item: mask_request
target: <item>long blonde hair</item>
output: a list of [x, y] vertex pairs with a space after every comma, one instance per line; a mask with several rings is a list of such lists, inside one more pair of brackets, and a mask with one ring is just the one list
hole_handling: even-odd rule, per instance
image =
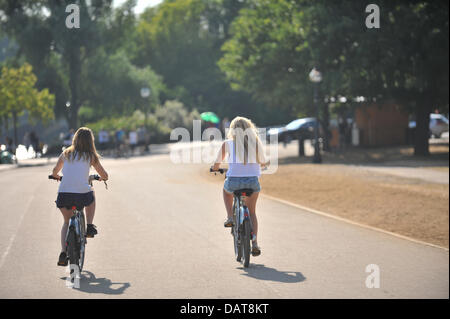
[[250, 159], [250, 163], [254, 163], [265, 164], [266, 160], [265, 161], [264, 150], [263, 145], [258, 135], [257, 128], [251, 120], [247, 118], [238, 116], [231, 121], [227, 136], [228, 138], [233, 140], [234, 152], [240, 161], [245, 164], [249, 163], [249, 157]]
[[75, 158], [82, 159], [88, 161], [92, 164], [98, 162], [100, 157], [96, 149], [94, 141], [94, 135], [91, 129], [84, 127], [80, 127], [75, 133], [72, 141], [72, 145], [63, 151], [63, 155], [69, 160], [74, 160]]

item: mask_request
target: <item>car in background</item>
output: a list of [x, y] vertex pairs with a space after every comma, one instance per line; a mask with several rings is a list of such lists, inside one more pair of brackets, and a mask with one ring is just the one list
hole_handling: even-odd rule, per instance
[[[430, 135], [435, 136], [433, 137], [440, 138], [441, 134], [449, 131], [449, 121], [444, 115], [440, 114], [433, 113], [431, 114], [430, 115], [430, 121], [429, 125]], [[410, 121], [409, 124], [409, 129], [415, 129], [416, 125], [416, 121]]]
[[[290, 141], [298, 139], [300, 135], [304, 140], [309, 139], [314, 139], [314, 128], [316, 124], [316, 118], [302, 118], [291, 121], [289, 124], [279, 127], [273, 127], [268, 129], [267, 134], [267, 138], [269, 142], [272, 135], [278, 135], [278, 141], [280, 142], [289, 143]], [[321, 125], [319, 123], [319, 137], [323, 137]]]
[[442, 133], [450, 131], [449, 130], [449, 121], [444, 115], [440, 114], [431, 114], [430, 117], [430, 128], [431, 134], [438, 138], [442, 135]]
[[267, 127], [266, 130], [266, 134], [267, 142], [270, 142], [271, 137], [277, 136], [279, 142], [280, 140], [280, 138], [285, 130], [285, 126], [274, 126], [270, 127]]
[[12, 164], [17, 163], [16, 156], [11, 152], [7, 149], [6, 145], [2, 145], [4, 144], [0, 145], [0, 164]]

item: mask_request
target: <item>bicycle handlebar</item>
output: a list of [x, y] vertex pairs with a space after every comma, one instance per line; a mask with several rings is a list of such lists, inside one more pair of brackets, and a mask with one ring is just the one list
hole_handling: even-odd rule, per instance
[[214, 170], [211, 168], [210, 167], [210, 172], [214, 172], [215, 173], [219, 172], [220, 174], [224, 174], [227, 170], [228, 169], [220, 168], [218, 170]]
[[[100, 176], [96, 174], [92, 175], [90, 175], [88, 181], [91, 186], [92, 186], [92, 181], [95, 180], [100, 181]], [[48, 178], [49, 179], [60, 181], [62, 180], [63, 176], [59, 177], [60, 178], [56, 178], [52, 175], [49, 175]], [[107, 190], [108, 188], [108, 186], [105, 180], [104, 183]]]
[[[91, 175], [89, 176], [89, 180], [100, 180], [100, 176], [96, 174], [95, 175]], [[56, 181], [61, 181], [63, 177], [62, 176], [58, 178], [54, 177], [53, 175], [49, 175], [48, 178], [49, 179], [58, 180]]]
[[[220, 172], [218, 173], [223, 174], [229, 170], [225, 168], [219, 168], [218, 170], [214, 170], [211, 168], [210, 167], [210, 171], [211, 173], [215, 173]], [[268, 169], [267, 165], [266, 167], [265, 165], [264, 167], [260, 169], [263, 171], [264, 171]]]

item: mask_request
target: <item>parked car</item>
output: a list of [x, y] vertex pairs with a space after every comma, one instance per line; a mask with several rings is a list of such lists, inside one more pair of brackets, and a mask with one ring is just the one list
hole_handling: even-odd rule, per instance
[[268, 127], [266, 128], [266, 132], [267, 142], [270, 142], [271, 137], [276, 136], [278, 136], [278, 141], [280, 141], [279, 137], [280, 137], [282, 133], [286, 130], [285, 127], [286, 126], [274, 126], [272, 127]]
[[[430, 113], [430, 121], [429, 126], [430, 132], [430, 136], [432, 135], [437, 138], [439, 138], [442, 134], [443, 133], [449, 131], [449, 120], [444, 116], [445, 115], [432, 113], [431, 115]], [[416, 122], [414, 121], [410, 121], [409, 124], [409, 129], [415, 129], [416, 127]]]
[[8, 150], [7, 149], [6, 145], [0, 145], [0, 164], [12, 164], [16, 163], [16, 159], [15, 155]]
[[[285, 126], [279, 127], [273, 127], [268, 130], [268, 141], [272, 135], [278, 135], [278, 142], [285, 142], [287, 143], [293, 140], [297, 140], [300, 135], [304, 139], [314, 139], [314, 128], [316, 124], [316, 118], [302, 118], [294, 120]], [[319, 137], [323, 137], [323, 133], [320, 123], [319, 126]]]

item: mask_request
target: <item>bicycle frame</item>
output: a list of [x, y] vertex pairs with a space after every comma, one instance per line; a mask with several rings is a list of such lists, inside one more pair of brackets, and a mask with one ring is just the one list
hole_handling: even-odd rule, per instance
[[245, 241], [245, 230], [244, 223], [247, 222], [250, 226], [250, 231], [249, 235], [251, 239], [253, 234], [252, 229], [252, 225], [250, 217], [248, 208], [245, 204], [244, 198], [246, 197], [244, 193], [240, 196], [234, 194], [233, 211], [234, 225], [231, 230], [234, 240], [234, 246], [235, 250], [236, 260], [240, 262], [242, 258], [244, 256], [244, 263], [244, 267], [248, 267], [249, 261], [249, 256], [245, 257], [243, 244]]
[[[245, 198], [247, 195], [247, 189], [242, 189], [233, 193], [233, 205], [232, 209], [233, 213], [233, 225], [231, 229], [231, 233], [233, 237], [236, 259], [239, 263], [244, 256], [244, 261], [243, 263], [244, 267], [248, 267], [250, 260], [250, 242], [253, 238], [253, 229], [248, 207], [245, 204]], [[227, 170], [225, 169], [218, 169], [214, 170], [211, 166], [210, 172], [218, 172], [222, 174]], [[253, 193], [253, 190], [248, 190], [249, 191]]]
[[236, 217], [239, 217], [235, 219], [240, 227], [243, 223], [247, 218], [251, 222], [249, 215], [249, 211], [246, 205], [245, 206], [244, 198], [247, 196], [240, 196], [234, 195], [234, 199], [235, 206], [236, 207], [234, 212]]
[[87, 243], [85, 235], [86, 229], [84, 211], [83, 209], [79, 210], [75, 207], [72, 207], [73, 214], [69, 221], [69, 224], [66, 236], [66, 250], [69, 245], [69, 235], [70, 231], [75, 231], [76, 245], [75, 249], [77, 250], [78, 254], [77, 254], [80, 259], [78, 265], [80, 273], [83, 267], [84, 262], [85, 248], [85, 244]]
[[72, 228], [75, 229], [77, 236], [80, 236], [82, 233], [82, 226], [80, 220], [84, 219], [84, 212], [79, 210], [75, 210], [77, 209], [73, 210], [73, 215], [70, 219], [69, 221], [69, 225], [68, 229]]
[[[84, 213], [84, 208], [78, 210], [77, 207], [73, 206], [72, 209], [73, 214], [70, 219], [65, 239], [66, 248], [66, 252], [69, 256], [72, 281], [76, 269], [78, 274], [82, 271], [84, 263], [85, 255], [85, 245], [87, 244], [86, 235], [86, 221]], [[92, 180], [100, 180], [100, 176], [96, 175], [90, 175], [88, 179], [90, 185], [92, 186]], [[54, 180], [61, 181], [63, 177], [59, 176], [56, 177], [52, 175], [49, 175], [48, 178]], [[108, 188], [106, 181], [103, 181], [107, 190]], [[72, 269], [73, 265], [75, 265], [75, 269]], [[71, 243], [74, 247], [70, 246]]]

